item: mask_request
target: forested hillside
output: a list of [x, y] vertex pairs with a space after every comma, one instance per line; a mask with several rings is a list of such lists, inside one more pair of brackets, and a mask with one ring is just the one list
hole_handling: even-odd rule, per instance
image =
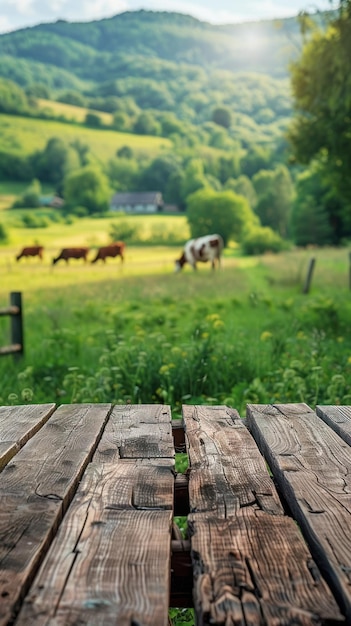
[[0, 76], [13, 80], [23, 87], [38, 85], [52, 97], [111, 111], [117, 106], [113, 98], [132, 98], [139, 108], [176, 112], [178, 118], [200, 122], [210, 119], [210, 108], [216, 105], [226, 105], [233, 111], [252, 116], [259, 122], [273, 121], [277, 117], [289, 115], [291, 110], [288, 83], [288, 64], [300, 51], [302, 42], [297, 18], [292, 19], [223, 26], [214, 26], [180, 14], [144, 11], [119, 14], [113, 18], [89, 23], [68, 23], [64, 21], [40, 25], [0, 36]]
[[[78, 201], [80, 214], [106, 211], [112, 191], [161, 191], [166, 202], [188, 212], [189, 220], [200, 204], [208, 213], [201, 228], [215, 228], [216, 222], [207, 219], [209, 214], [214, 218], [218, 205], [241, 207], [232, 236], [238, 240], [246, 236], [246, 250], [256, 251], [281, 247], [283, 239], [294, 239], [298, 243], [339, 243], [351, 233], [350, 221], [345, 212], [344, 177], [340, 178], [341, 162], [347, 163], [342, 150], [336, 151], [335, 162], [327, 165], [323, 139], [328, 137], [328, 113], [318, 133], [320, 152], [312, 126], [304, 134], [304, 124], [312, 120], [307, 98], [314, 108], [328, 92], [328, 86], [339, 76], [349, 76], [347, 54], [343, 66], [335, 65], [335, 73], [327, 78], [318, 103], [313, 96], [319, 80], [318, 73], [328, 66], [328, 53], [334, 33], [349, 28], [349, 14], [333, 13], [245, 24], [214, 26], [185, 15], [165, 12], [138, 11], [123, 13], [112, 18], [89, 23], [70, 23], [60, 20], [0, 36], [0, 123], [4, 140], [0, 155], [0, 180], [29, 181], [29, 198], [38, 200], [40, 184], [54, 184], [57, 193], [70, 198], [65, 210], [73, 212]], [[84, 196], [76, 198], [66, 190], [83, 185], [101, 186], [103, 201], [86, 203]], [[46, 130], [56, 129], [53, 137], [45, 133], [39, 139], [29, 118], [62, 122], [60, 126], [47, 123]], [[157, 155], [147, 137], [167, 139]], [[110, 147], [102, 160], [96, 145], [104, 145], [104, 131]], [[321, 41], [328, 49], [320, 64], [313, 63], [321, 49]], [[332, 96], [329, 103], [333, 111], [344, 99]], [[328, 149], [330, 155], [337, 135], [333, 127]], [[130, 140], [134, 135], [145, 136], [145, 144]], [[25, 207], [28, 197], [26, 193], [19, 201]], [[301, 110], [300, 118], [296, 120], [295, 107]], [[349, 2], [345, 0], [339, 6], [349, 8]], [[70, 132], [65, 131], [63, 125], [71, 124]], [[248, 232], [254, 237], [248, 245]], [[335, 172], [330, 180], [331, 165]], [[310, 86], [307, 75], [313, 78]]]

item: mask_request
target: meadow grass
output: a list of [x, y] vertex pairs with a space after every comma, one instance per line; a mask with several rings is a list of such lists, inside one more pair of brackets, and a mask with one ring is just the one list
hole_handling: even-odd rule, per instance
[[118, 149], [124, 146], [129, 146], [138, 157], [143, 156], [154, 157], [165, 149], [170, 149], [172, 145], [171, 141], [165, 138], [138, 135], [119, 132], [107, 129], [95, 129], [68, 123], [52, 120], [38, 119], [0, 114], [0, 129], [2, 145], [2, 149], [24, 155], [30, 154], [37, 150], [42, 150], [50, 138], [57, 137], [62, 138], [67, 144], [78, 140], [83, 143], [89, 145], [91, 154], [96, 161], [103, 163], [115, 156]]
[[[311, 294], [302, 295], [301, 267], [307, 267], [308, 257], [306, 251], [246, 259], [232, 256], [224, 258], [222, 270], [214, 274], [207, 265], [194, 272], [188, 268], [180, 274], [172, 273], [176, 249], [164, 247], [130, 247], [124, 267], [118, 259], [99, 265], [84, 264], [80, 261], [54, 266], [34, 260], [16, 264], [0, 265], [2, 305], [6, 305], [9, 291], [22, 291], [25, 311], [25, 357], [17, 362], [10, 357], [1, 359], [2, 382], [0, 395], [2, 403], [35, 402], [164, 402], [171, 405], [176, 414], [180, 414], [182, 403], [214, 403], [233, 405], [244, 415], [246, 402], [269, 402], [348, 403], [350, 396], [351, 340], [348, 335], [350, 304], [348, 285], [348, 259], [346, 250], [316, 251], [317, 259]], [[1, 322], [5, 335], [9, 320], [2, 317]]]
[[56, 116], [62, 116], [69, 120], [80, 122], [84, 122], [86, 117], [87, 113], [92, 113], [98, 115], [103, 123], [107, 125], [111, 125], [113, 120], [113, 115], [110, 113], [99, 111], [60, 102], [38, 98], [37, 101], [39, 108], [54, 114]]

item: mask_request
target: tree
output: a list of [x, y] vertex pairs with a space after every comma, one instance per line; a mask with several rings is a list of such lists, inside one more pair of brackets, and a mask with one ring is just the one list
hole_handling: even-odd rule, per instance
[[204, 171], [204, 164], [202, 160], [193, 158], [189, 160], [189, 161], [185, 167], [181, 187], [181, 195], [184, 201], [186, 201], [187, 197], [191, 194], [200, 189], [205, 187], [209, 187], [206, 178]]
[[174, 202], [173, 198], [168, 196], [168, 187], [169, 181], [175, 177], [179, 177], [181, 173], [181, 162], [179, 158], [172, 153], [157, 156], [144, 170], [140, 178], [140, 187], [148, 191], [161, 191], [164, 197], [167, 202]]
[[29, 107], [27, 97], [24, 91], [16, 84], [10, 80], [0, 78], [0, 113], [19, 113], [28, 112]]
[[85, 123], [86, 125], [91, 127], [98, 128], [102, 126], [102, 119], [100, 115], [94, 113], [88, 112], [85, 117]]
[[221, 235], [226, 246], [230, 238], [234, 238], [240, 241], [245, 231], [252, 225], [258, 222], [250, 208], [247, 200], [231, 191], [225, 191], [217, 192], [208, 188], [204, 188], [199, 190], [188, 197], [187, 206], [187, 216], [192, 236], [197, 237], [211, 233], [217, 233]]
[[133, 151], [131, 147], [127, 145], [124, 145], [116, 151], [117, 158], [118, 157], [128, 159], [132, 159], [133, 157]]
[[253, 181], [258, 198], [255, 208], [256, 215], [258, 215], [263, 226], [269, 226], [283, 237], [287, 236], [294, 189], [290, 174], [286, 166], [281, 165], [272, 171], [262, 170], [253, 177]]
[[109, 202], [111, 193], [106, 176], [97, 167], [91, 166], [87, 166], [73, 172], [66, 177], [64, 183], [64, 198], [67, 204], [71, 207], [78, 206], [82, 206], [86, 208], [90, 214], [106, 212], [109, 208]]
[[23, 194], [18, 198], [15, 201], [12, 208], [36, 208], [40, 206], [41, 186], [39, 180], [34, 179], [31, 183], [25, 190]]
[[341, 224], [340, 211], [341, 213], [341, 206], [337, 207], [337, 199], [328, 184], [324, 182], [320, 167], [316, 162], [312, 166], [300, 174], [297, 179], [296, 188], [296, 197], [293, 206], [291, 220], [291, 230], [295, 243], [300, 246], [305, 246], [309, 244], [322, 245], [332, 244], [336, 243], [338, 238], [337, 234]]
[[213, 111], [212, 116], [212, 121], [218, 125], [222, 126], [222, 127], [228, 129], [231, 125], [231, 114], [230, 110], [224, 107], [218, 107]]
[[77, 151], [73, 148], [65, 143], [61, 138], [55, 137], [51, 137], [48, 141], [43, 151], [36, 152], [31, 158], [31, 163], [36, 176], [39, 180], [59, 185], [62, 183], [66, 173], [71, 171], [80, 166], [80, 160]]
[[116, 190], [121, 191], [132, 191], [136, 189], [139, 172], [139, 167], [136, 159], [128, 158], [114, 158], [109, 160], [106, 171], [112, 187]]
[[320, 173], [324, 179], [327, 178], [336, 195], [343, 204], [341, 238], [351, 234], [351, 156], [350, 145], [351, 123], [350, 109], [351, 97], [351, 0], [344, 0], [339, 3], [339, 10], [331, 21], [325, 32], [316, 32], [305, 45], [300, 59], [292, 66], [292, 85], [296, 114], [289, 132], [289, 138], [297, 161], [307, 164], [316, 159], [321, 165]]
[[226, 181], [225, 188], [230, 189], [239, 195], [243, 196], [247, 199], [249, 203], [251, 208], [254, 208], [257, 202], [257, 195], [254, 187], [250, 179], [246, 175], [242, 175], [235, 179], [231, 178]]
[[85, 107], [86, 105], [86, 100], [82, 94], [76, 91], [70, 90], [60, 93], [57, 99], [60, 102], [80, 107]]
[[147, 135], [160, 135], [161, 128], [159, 123], [151, 113], [147, 111], [144, 111], [138, 116], [133, 128], [134, 132], [138, 134]]
[[8, 240], [8, 233], [5, 227], [1, 222], [0, 225], [0, 243], [6, 243]]
[[271, 155], [270, 157], [269, 151], [261, 146], [253, 146], [241, 160], [241, 169], [242, 173], [250, 178], [258, 172], [263, 169], [268, 168], [271, 160]]

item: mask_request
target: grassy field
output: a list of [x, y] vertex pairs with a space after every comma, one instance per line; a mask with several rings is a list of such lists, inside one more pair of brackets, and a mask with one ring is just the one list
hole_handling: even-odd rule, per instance
[[161, 151], [171, 147], [172, 143], [167, 138], [144, 136], [118, 132], [106, 129], [97, 129], [56, 121], [37, 119], [0, 114], [0, 129], [2, 149], [25, 155], [44, 148], [48, 140], [52, 137], [59, 137], [68, 143], [78, 140], [89, 145], [92, 154], [99, 162], [104, 162], [115, 155], [117, 150], [123, 146], [129, 146], [137, 156], [155, 156]]
[[[310, 403], [348, 403], [350, 398], [351, 339], [348, 332], [350, 309], [348, 278], [348, 253], [347, 249], [313, 250], [316, 266], [310, 295], [303, 295], [302, 290], [311, 251], [294, 251], [277, 256], [239, 257], [235, 251], [226, 250], [221, 271], [213, 274], [208, 266], [201, 266], [197, 273], [188, 268], [179, 274], [174, 274], [174, 261], [181, 248], [168, 246], [128, 246], [124, 267], [118, 259], [99, 265], [74, 261], [69, 265], [61, 264], [51, 267], [51, 256], [61, 245], [84, 243], [106, 237], [105, 220], [81, 220], [70, 227], [70, 234], [61, 223], [45, 231], [47, 250], [43, 264], [36, 259], [13, 261], [17, 248], [13, 244], [0, 248], [0, 295], [2, 307], [7, 305], [9, 291], [22, 291], [24, 300], [26, 353], [23, 360], [16, 362], [10, 357], [0, 359], [1, 399], [2, 403], [57, 401], [167, 402], [179, 413], [182, 402], [229, 403], [244, 413], [246, 402], [303, 401]], [[8, 343], [8, 318], [1, 318], [0, 346]], [[26, 232], [27, 243], [32, 243]]]
[[46, 110], [52, 113], [56, 116], [64, 116], [68, 120], [78, 122], [84, 122], [87, 113], [93, 113], [99, 116], [103, 124], [111, 125], [113, 119], [113, 115], [105, 112], [92, 110], [87, 108], [77, 106], [59, 102], [43, 99], [38, 99], [37, 101], [40, 109]]

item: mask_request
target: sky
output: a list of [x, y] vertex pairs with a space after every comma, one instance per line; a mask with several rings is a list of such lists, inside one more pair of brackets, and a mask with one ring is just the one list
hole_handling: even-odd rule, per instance
[[338, 3], [327, 0], [318, 0], [309, 4], [307, 0], [141, 0], [0, 0], [0, 33], [7, 32], [45, 22], [53, 22], [59, 19], [64, 19], [68, 21], [91, 21], [111, 17], [119, 13], [141, 9], [157, 11], [171, 11], [191, 15], [201, 20], [215, 24], [224, 24], [294, 16], [303, 10], [312, 11], [329, 9]]

